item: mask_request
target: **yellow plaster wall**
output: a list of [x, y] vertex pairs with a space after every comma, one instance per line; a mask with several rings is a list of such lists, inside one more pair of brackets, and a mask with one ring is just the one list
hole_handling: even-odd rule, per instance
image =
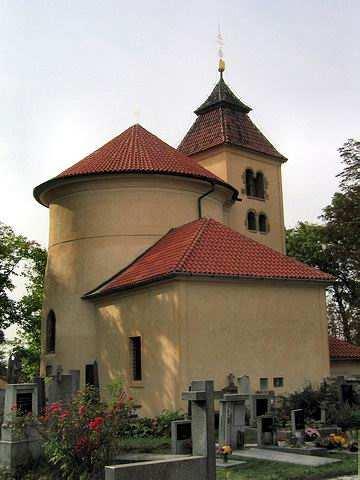
[[[170, 229], [198, 218], [198, 197], [209, 190], [209, 184], [190, 179], [164, 176], [129, 176], [77, 179], [64, 182], [45, 196], [50, 205], [49, 253], [45, 281], [44, 318], [42, 328], [43, 349], [45, 342], [45, 319], [50, 309], [54, 310], [57, 319], [56, 330], [56, 354], [43, 355], [42, 370], [44, 375], [46, 365], [62, 365], [63, 369], [80, 369], [83, 383], [85, 363], [92, 363], [96, 358], [96, 332], [94, 306], [81, 299], [82, 295], [100, 284], [136, 258], [142, 252], [153, 244]], [[203, 213], [223, 222], [223, 204], [227, 202], [231, 193], [219, 187], [212, 195], [204, 199]]]
[[[285, 253], [285, 235], [281, 170], [281, 163], [268, 156], [249, 152], [239, 148], [224, 147], [216, 148], [191, 156], [194, 160], [232, 185], [239, 190], [242, 201], [233, 205], [229, 211], [228, 224], [231, 228], [281, 252]], [[255, 175], [259, 170], [263, 173], [267, 182], [266, 198], [264, 200], [246, 196], [246, 186], [244, 182], [244, 175], [247, 168], [253, 169]], [[265, 233], [248, 231], [246, 224], [246, 218], [248, 210], [254, 210], [257, 214], [266, 213], [269, 223], [269, 232]]]
[[330, 360], [330, 372], [331, 376], [347, 376], [360, 375], [360, 360]]
[[165, 408], [187, 408], [180, 398], [181, 393], [193, 379], [214, 379], [217, 388], [223, 388], [226, 383], [226, 377], [231, 372], [236, 376], [249, 375], [253, 390], [258, 390], [260, 377], [269, 377], [269, 388], [273, 388], [273, 377], [284, 377], [284, 388], [273, 389], [279, 394], [300, 388], [309, 382], [315, 385], [329, 375], [328, 343], [324, 288], [320, 286], [286, 282], [247, 281], [237, 283], [221, 282], [175, 281], [171, 283], [105, 298], [97, 303], [98, 317], [97, 321], [98, 357], [102, 385], [119, 375], [128, 380], [129, 370], [128, 337], [141, 334], [143, 341], [143, 370], [144, 380], [140, 386], [131, 390], [143, 405], [142, 415], [155, 415]]
[[[175, 410], [179, 403], [180, 391], [179, 376], [181, 369], [180, 360], [178, 311], [181, 307], [179, 301], [179, 294], [176, 283], [172, 283], [154, 287], [123, 295], [114, 295], [97, 302], [98, 315], [97, 320], [97, 356], [99, 363], [100, 382], [103, 388], [112, 381], [120, 378], [124, 380], [132, 396], [142, 404], [142, 415], [152, 415], [159, 412], [164, 408]], [[141, 336], [142, 342], [142, 382], [132, 382], [130, 374], [130, 362], [129, 339], [133, 336]]]

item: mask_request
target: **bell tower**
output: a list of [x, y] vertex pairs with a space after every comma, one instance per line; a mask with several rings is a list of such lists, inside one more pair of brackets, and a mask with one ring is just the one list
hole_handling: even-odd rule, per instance
[[220, 79], [207, 99], [195, 112], [197, 118], [177, 148], [198, 163], [238, 189], [242, 200], [229, 208], [226, 215], [229, 227], [281, 252], [285, 253], [285, 236], [281, 171], [282, 164], [287, 161], [253, 123], [249, 116], [251, 109], [234, 94], [224, 80], [225, 63], [221, 57], [219, 64]]

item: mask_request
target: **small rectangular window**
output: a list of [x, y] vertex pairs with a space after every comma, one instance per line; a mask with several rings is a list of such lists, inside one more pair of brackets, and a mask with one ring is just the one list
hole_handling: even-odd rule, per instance
[[268, 390], [268, 378], [260, 378], [260, 390], [263, 391]]
[[284, 386], [284, 378], [282, 377], [274, 377], [273, 382], [274, 387], [276, 388], [280, 388]]
[[85, 381], [86, 385], [93, 386], [95, 386], [95, 368], [94, 364], [87, 364], [85, 368]]
[[130, 363], [132, 380], [137, 381], [142, 381], [142, 368], [141, 339], [140, 335], [135, 337], [130, 337]]

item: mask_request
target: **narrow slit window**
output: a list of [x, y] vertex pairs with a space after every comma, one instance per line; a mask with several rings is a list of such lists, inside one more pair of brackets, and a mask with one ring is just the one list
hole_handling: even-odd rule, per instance
[[252, 170], [251, 169], [247, 169], [245, 173], [246, 191], [247, 196], [255, 196], [256, 194], [256, 188], [254, 174]]
[[56, 318], [55, 314], [53, 310], [51, 310], [48, 315], [47, 317], [46, 324], [46, 352], [49, 353], [53, 353], [55, 352], [56, 340]]
[[247, 215], [247, 224], [248, 230], [255, 231], [257, 230], [256, 219], [256, 215], [254, 212], [250, 211]]
[[135, 337], [130, 337], [130, 362], [132, 381], [142, 381], [142, 362], [141, 339], [140, 335]]
[[266, 233], [268, 230], [267, 216], [264, 214], [260, 214], [259, 217], [259, 231], [263, 233]]
[[254, 195], [258, 198], [264, 199], [265, 195], [264, 175], [260, 172], [259, 171], [256, 175], [255, 182], [255, 188], [256, 194]]

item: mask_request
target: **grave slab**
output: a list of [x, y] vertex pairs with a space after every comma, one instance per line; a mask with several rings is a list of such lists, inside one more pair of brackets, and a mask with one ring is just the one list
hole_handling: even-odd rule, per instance
[[251, 448], [247, 450], [237, 450], [233, 452], [233, 458], [253, 458], [261, 460], [265, 460], [281, 462], [314, 467], [335, 463], [341, 460], [314, 456], [293, 454], [292, 453], [276, 452], [267, 449]]

